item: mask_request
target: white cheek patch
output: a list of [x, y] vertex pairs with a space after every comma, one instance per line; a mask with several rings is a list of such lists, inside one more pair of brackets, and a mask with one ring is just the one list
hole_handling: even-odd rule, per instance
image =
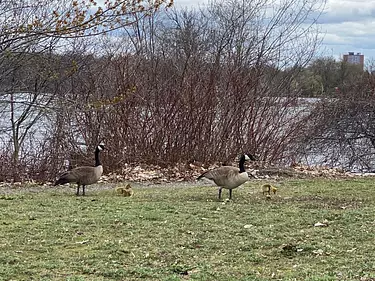
[[99, 151], [102, 151], [103, 149], [101, 145], [104, 145], [102, 144], [97, 147]]
[[250, 160], [250, 157], [249, 156], [245, 154], [245, 160]]

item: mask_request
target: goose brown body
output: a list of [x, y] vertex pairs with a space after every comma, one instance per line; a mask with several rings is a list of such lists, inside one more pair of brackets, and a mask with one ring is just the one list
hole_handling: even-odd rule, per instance
[[95, 166], [81, 166], [65, 172], [62, 174], [54, 184], [54, 186], [69, 183], [77, 183], [77, 196], [79, 194], [80, 185], [83, 189], [82, 195], [85, 195], [85, 186], [90, 185], [95, 183], [99, 180], [103, 173], [103, 167], [100, 161], [99, 155], [100, 151], [104, 149], [103, 144], [99, 144], [95, 151]]
[[80, 185], [90, 185], [96, 183], [100, 178], [103, 172], [103, 168], [101, 164], [100, 166], [93, 167], [89, 166], [83, 166], [75, 168], [62, 174], [58, 180], [56, 181], [55, 185], [75, 182], [76, 183]]
[[227, 189], [233, 189], [239, 186], [249, 180], [249, 177], [247, 172], [240, 173], [240, 169], [235, 167], [229, 166], [222, 166], [204, 173], [202, 176], [206, 178], [214, 181], [216, 185]]
[[215, 182], [216, 185], [219, 186], [219, 199], [221, 199], [222, 188], [229, 189], [229, 198], [232, 199], [232, 190], [238, 187], [244, 183], [249, 180], [249, 174], [245, 170], [244, 166], [244, 162], [248, 160], [255, 160], [255, 156], [245, 154], [241, 156], [239, 163], [239, 168], [231, 166], [222, 166], [208, 171], [199, 176], [197, 179], [206, 178]]

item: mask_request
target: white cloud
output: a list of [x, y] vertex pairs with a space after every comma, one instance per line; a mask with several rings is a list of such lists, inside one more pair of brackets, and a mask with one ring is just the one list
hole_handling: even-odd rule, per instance
[[373, 19], [375, 15], [375, 1], [358, 1], [352, 0], [353, 1], [345, 0], [347, 1], [328, 0], [325, 10], [319, 19], [319, 23], [324, 24], [336, 23], [349, 22], [360, 22]]
[[365, 60], [375, 58], [375, 0], [366, 1], [368, 0], [328, 0], [325, 10], [319, 19], [318, 22], [324, 35], [322, 50], [325, 50], [326, 54], [335, 56], [336, 57], [342, 57], [342, 55], [350, 51], [356, 52], [360, 52], [365, 55]]
[[331, 34], [335, 36], [339, 39], [345, 40], [345, 38], [352, 38], [350, 39], [364, 37], [375, 36], [375, 21], [371, 21], [373, 22], [346, 22], [335, 24], [328, 24], [321, 26], [325, 31], [327, 34]]

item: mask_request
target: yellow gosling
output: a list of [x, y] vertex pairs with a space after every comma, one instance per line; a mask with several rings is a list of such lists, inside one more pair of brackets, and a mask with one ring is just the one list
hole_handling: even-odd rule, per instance
[[116, 193], [125, 197], [129, 197], [133, 196], [133, 191], [130, 185], [131, 184], [127, 184], [125, 187], [121, 187], [121, 186], [116, 188]]
[[272, 190], [273, 194], [276, 194], [277, 190], [278, 189], [274, 186], [270, 184], [264, 184], [262, 187], [262, 191], [263, 195], [266, 194], [270, 195]]

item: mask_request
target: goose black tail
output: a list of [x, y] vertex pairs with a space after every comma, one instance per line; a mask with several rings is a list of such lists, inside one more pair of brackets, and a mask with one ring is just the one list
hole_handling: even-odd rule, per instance
[[204, 178], [207, 172], [206, 172], [202, 174], [198, 177], [197, 176], [197, 180], [199, 180], [203, 178], [203, 176]]
[[55, 180], [54, 186], [65, 184], [71, 182], [67, 179], [65, 178], [62, 178], [58, 179], [56, 182]]

